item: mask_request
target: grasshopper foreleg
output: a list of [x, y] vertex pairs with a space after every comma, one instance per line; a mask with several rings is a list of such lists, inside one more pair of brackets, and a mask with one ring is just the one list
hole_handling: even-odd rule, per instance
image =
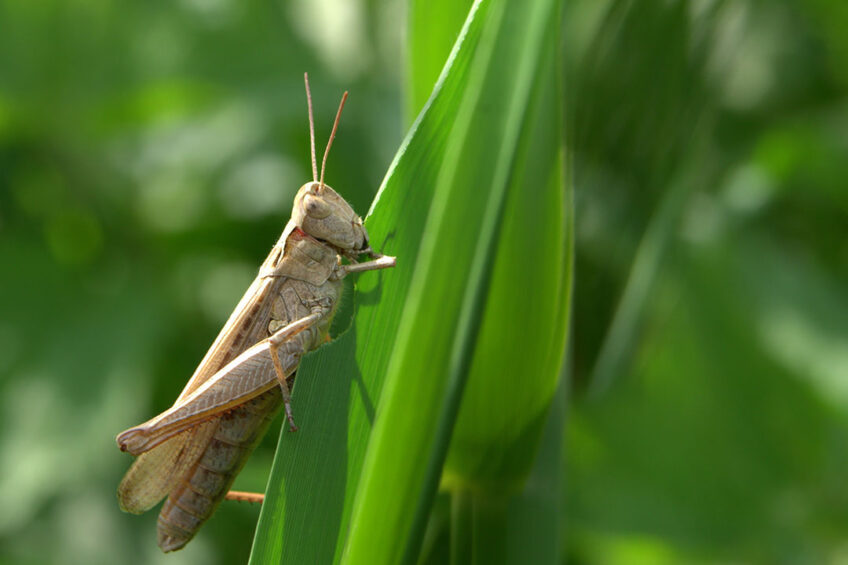
[[281, 346], [293, 336], [307, 329], [312, 326], [323, 317], [326, 313], [324, 309], [319, 307], [313, 313], [290, 324], [282, 328], [273, 334], [268, 340], [270, 354], [282, 392], [286, 417], [289, 422], [291, 431], [296, 431], [297, 427], [294, 422], [290, 401], [290, 391], [287, 382], [287, 377], [280, 360], [278, 351]]
[[343, 265], [339, 265], [334, 272], [334, 278], [339, 279], [344, 278], [348, 274], [371, 270], [375, 270], [394, 267], [396, 263], [396, 258], [389, 256], [380, 256], [373, 260], [360, 263], [354, 263]]

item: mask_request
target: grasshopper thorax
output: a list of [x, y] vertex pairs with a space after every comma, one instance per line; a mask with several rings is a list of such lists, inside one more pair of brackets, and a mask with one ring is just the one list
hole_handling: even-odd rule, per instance
[[317, 182], [308, 182], [300, 188], [295, 198], [292, 213], [292, 221], [304, 232], [314, 238], [338, 248], [344, 254], [360, 252], [368, 249], [368, 236], [361, 219], [346, 201], [328, 185]]

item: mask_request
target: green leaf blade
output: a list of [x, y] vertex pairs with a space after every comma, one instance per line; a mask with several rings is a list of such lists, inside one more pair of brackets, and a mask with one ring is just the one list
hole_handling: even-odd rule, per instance
[[[351, 328], [336, 341], [303, 358], [292, 394], [292, 404], [300, 429], [295, 435], [282, 431], [251, 553], [251, 563], [309, 563], [338, 561], [347, 535], [350, 512], [389, 357], [393, 350], [401, 311], [406, 301], [414, 266], [424, 234], [424, 228], [445, 149], [455, 101], [463, 92], [469, 56], [457, 57], [452, 54], [452, 67], [457, 70], [453, 82], [441, 84], [397, 154], [366, 221], [373, 247], [386, 254], [397, 256], [398, 266], [384, 273], [364, 273], [357, 278], [356, 310]], [[459, 40], [472, 53], [481, 28], [466, 26]]]
[[[428, 227], [406, 311], [387, 378], [388, 384], [366, 460], [346, 556], [348, 563], [387, 563], [414, 559], [421, 530], [441, 471], [441, 466], [483, 316], [483, 305], [490, 290], [491, 267], [503, 218], [504, 201], [516, 159], [519, 137], [524, 125], [527, 103], [538, 72], [551, 70], [538, 65], [543, 47], [556, 35], [544, 33], [548, 24], [554, 20], [556, 2], [536, 2], [529, 6], [492, 2], [471, 71], [470, 85], [458, 111], [433, 204], [433, 221]], [[554, 228], [555, 270], [553, 289], [562, 286], [562, 208], [559, 127], [553, 122], [554, 139], [545, 150], [559, 167], [544, 167], [542, 189], [557, 188]], [[536, 411], [542, 423], [556, 383], [561, 357], [555, 357], [557, 365], [548, 375], [547, 397]], [[397, 446], [411, 446], [415, 458], [389, 463]], [[562, 348], [562, 332], [556, 332], [558, 347]], [[546, 348], [544, 359], [549, 362], [550, 353]], [[441, 312], [434, 320], [431, 312]]]
[[485, 314], [445, 470], [447, 485], [461, 485], [479, 490], [509, 491], [519, 488], [532, 466], [538, 441], [558, 380], [563, 359], [570, 298], [570, 274], [571, 224], [566, 215], [561, 130], [556, 126], [561, 116], [556, 74], [543, 72], [553, 67], [558, 35], [556, 26], [549, 26], [545, 42], [549, 48], [539, 61], [532, 98], [529, 104], [510, 183], [509, 192]]

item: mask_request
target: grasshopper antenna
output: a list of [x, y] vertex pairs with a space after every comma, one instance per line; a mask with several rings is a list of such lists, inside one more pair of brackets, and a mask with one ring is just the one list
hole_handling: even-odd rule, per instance
[[323, 190], [324, 182], [324, 173], [328, 154], [336, 133], [340, 118], [341, 113], [348, 95], [348, 91], [345, 91], [342, 97], [337, 113], [329, 140], [323, 156], [319, 186], [319, 191]]
[[304, 79], [307, 98], [309, 121], [311, 156], [311, 161], [313, 177], [313, 182], [316, 182], [318, 177], [317, 168], [315, 144], [314, 122], [312, 101], [308, 77], [308, 73], [304, 72]]

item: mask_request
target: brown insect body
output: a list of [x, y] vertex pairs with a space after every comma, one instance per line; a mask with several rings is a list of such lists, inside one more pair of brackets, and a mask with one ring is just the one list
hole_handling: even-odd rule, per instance
[[216, 429], [205, 450], [186, 476], [177, 483], [169, 494], [160, 512], [157, 525], [159, 547], [167, 553], [181, 548], [192, 539], [201, 526], [215, 511], [217, 507], [225, 497], [236, 477], [282, 405], [282, 397], [279, 389], [275, 387], [218, 418]]
[[[394, 266], [394, 258], [373, 254], [361, 219], [335, 191], [323, 183], [323, 179], [302, 185], [295, 199], [292, 217], [254, 280], [174, 405], [158, 416], [117, 436], [119, 448], [139, 456], [117, 489], [122, 510], [142, 514], [167, 496], [158, 520], [159, 545], [165, 552], [182, 548], [213, 513], [282, 405], [292, 428], [296, 430], [290, 407], [288, 381], [292, 379], [303, 354], [324, 344], [342, 291], [342, 280], [348, 273]], [[374, 259], [360, 264], [355, 261], [363, 253]], [[313, 175], [317, 177], [313, 142]]]

